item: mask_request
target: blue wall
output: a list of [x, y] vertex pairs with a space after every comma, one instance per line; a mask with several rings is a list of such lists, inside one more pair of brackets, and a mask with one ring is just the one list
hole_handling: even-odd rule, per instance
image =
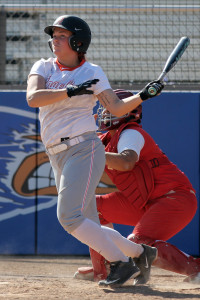
[[[143, 117], [143, 128], [147, 130], [152, 136], [160, 147], [170, 159], [173, 162], [187, 175], [194, 187], [197, 193], [198, 200], [199, 202], [199, 158], [200, 154], [199, 147], [199, 113], [200, 93], [195, 93], [183, 92], [181, 93], [164, 93], [160, 96], [149, 101], [143, 105]], [[198, 211], [190, 224], [174, 237], [170, 239], [170, 242], [178, 246], [183, 251], [190, 254], [200, 255], [200, 237], [199, 214], [200, 210], [198, 205]]]
[[[88, 254], [88, 247], [82, 244], [65, 232], [58, 222], [56, 215], [56, 203], [57, 199], [53, 175], [39, 135], [39, 126], [37, 110], [29, 108], [26, 102], [25, 92], [2, 92], [0, 94], [0, 115], [1, 119], [0, 134], [0, 254], [58, 254], [81, 255]], [[144, 103], [143, 108], [143, 128], [151, 134], [160, 147], [168, 156], [189, 178], [197, 192], [199, 202], [199, 111], [200, 93], [180, 92], [163, 92], [160, 96]], [[169, 241], [185, 252], [194, 255], [200, 255], [199, 222], [199, 206], [198, 211], [190, 224]], [[128, 226], [116, 225], [116, 229], [126, 236], [132, 232], [132, 228]]]

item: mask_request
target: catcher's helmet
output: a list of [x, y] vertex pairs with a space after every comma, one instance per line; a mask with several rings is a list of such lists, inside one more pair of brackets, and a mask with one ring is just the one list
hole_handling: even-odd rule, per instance
[[[57, 27], [65, 29], [70, 31], [73, 33], [71, 37], [70, 35], [69, 42], [69, 44], [72, 49], [77, 52], [79, 52], [86, 53], [91, 41], [91, 31], [88, 25], [85, 21], [80, 18], [76, 16], [67, 15], [63, 15], [63, 16], [58, 17], [55, 21], [52, 26], [47, 26], [44, 30], [44, 32], [51, 36], [52, 39], [53, 37], [53, 28]], [[52, 49], [51, 44], [49, 42], [49, 45], [52, 51]]]
[[[127, 122], [135, 122], [140, 123], [142, 118], [142, 105], [140, 105], [130, 112], [120, 117], [117, 117], [113, 115], [108, 111], [101, 105], [100, 105], [97, 111], [98, 117], [98, 122], [99, 130], [101, 131], [105, 131], [115, 129], [119, 127], [123, 124]], [[118, 90], [114, 90], [114, 91], [120, 100], [121, 99], [127, 98], [134, 95], [131, 91], [120, 89], [116, 89]]]

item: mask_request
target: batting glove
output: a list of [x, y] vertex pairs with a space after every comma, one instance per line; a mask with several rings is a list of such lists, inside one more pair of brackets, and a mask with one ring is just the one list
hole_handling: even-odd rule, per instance
[[67, 85], [66, 89], [68, 97], [76, 96], [78, 95], [89, 94], [93, 94], [93, 91], [91, 90], [86, 89], [92, 86], [92, 84], [96, 84], [99, 80], [100, 79], [92, 79], [94, 80], [89, 80], [83, 83], [76, 86], [74, 85]]
[[153, 81], [147, 84], [143, 90], [139, 92], [140, 98], [144, 101], [148, 99], [156, 96], [161, 93], [162, 89], [164, 88], [164, 84], [160, 81], [158, 80], [154, 80], [156, 81]]

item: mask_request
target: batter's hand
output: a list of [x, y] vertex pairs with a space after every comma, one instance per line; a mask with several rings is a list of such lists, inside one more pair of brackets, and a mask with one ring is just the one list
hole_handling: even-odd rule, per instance
[[164, 84], [160, 81], [158, 80], [154, 80], [156, 81], [153, 81], [147, 84], [143, 90], [139, 92], [140, 98], [144, 101], [148, 99], [156, 96], [161, 93], [162, 89], [164, 88]]
[[92, 84], [96, 84], [99, 80], [100, 79], [92, 79], [94, 80], [89, 80], [83, 83], [76, 86], [70, 85], [67, 86], [66, 89], [68, 97], [76, 96], [86, 94], [93, 94], [93, 91], [91, 90], [86, 89], [92, 86]]

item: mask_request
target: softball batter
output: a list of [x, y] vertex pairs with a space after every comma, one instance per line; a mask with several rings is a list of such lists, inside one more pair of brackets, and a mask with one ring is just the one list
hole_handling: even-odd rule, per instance
[[106, 76], [100, 67], [86, 61], [85, 54], [91, 42], [91, 32], [87, 23], [78, 17], [65, 15], [56, 19], [53, 25], [45, 27], [44, 31], [50, 36], [49, 45], [56, 58], [41, 59], [34, 64], [28, 77], [27, 100], [29, 106], [40, 108], [39, 117], [41, 125], [41, 137], [44, 144], [53, 169], [58, 193], [57, 216], [60, 223], [66, 231], [82, 242], [103, 255], [110, 263], [111, 270], [107, 279], [99, 282], [101, 286], [122, 284], [131, 277], [144, 276], [131, 258], [138, 257], [141, 263], [148, 258], [149, 268], [145, 271], [149, 274], [151, 265], [157, 254], [156, 249], [151, 247], [130, 242], [114, 230], [101, 226], [98, 219], [95, 197], [95, 190], [103, 172], [105, 164], [105, 158], [104, 147], [96, 134], [96, 125], [92, 113], [97, 100], [112, 113], [119, 116], [124, 114], [138, 106], [142, 101], [152, 97], [148, 92], [149, 87], [153, 85], [159, 94], [164, 86], [158, 81], [151, 82], [141, 92], [121, 102], [111, 88]]

